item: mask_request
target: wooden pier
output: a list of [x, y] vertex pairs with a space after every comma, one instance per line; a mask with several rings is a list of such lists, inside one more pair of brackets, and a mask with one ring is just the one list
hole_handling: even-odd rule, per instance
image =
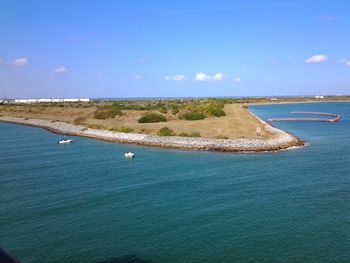
[[297, 118], [293, 117], [287, 118], [271, 118], [267, 120], [270, 122], [283, 122], [304, 121], [323, 122], [336, 122], [340, 120], [342, 115], [330, 113], [316, 112], [305, 112], [293, 111], [295, 112], [291, 112], [291, 114], [314, 115], [323, 116], [328, 116], [333, 118], [331, 118], [325, 119], [327, 118], [319, 118], [301, 117]]

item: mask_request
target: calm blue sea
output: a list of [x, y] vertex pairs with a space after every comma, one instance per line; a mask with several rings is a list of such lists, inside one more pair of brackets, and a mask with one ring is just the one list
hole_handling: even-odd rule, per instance
[[[60, 136], [41, 129], [11, 124], [0, 123], [0, 245], [21, 262], [82, 262], [86, 263], [110, 262], [261, 262], [350, 262], [350, 103], [320, 103], [261, 106], [250, 107], [252, 111], [263, 118], [288, 116], [290, 111], [319, 111], [339, 113], [343, 118], [339, 123], [277, 123], [273, 124], [307, 141], [308, 146], [302, 149], [278, 153], [260, 154], [239, 154], [181, 151], [123, 145], [76, 137], [73, 145], [56, 145]], [[130, 149], [136, 153], [136, 159], [129, 161], [123, 158], [123, 153]]]

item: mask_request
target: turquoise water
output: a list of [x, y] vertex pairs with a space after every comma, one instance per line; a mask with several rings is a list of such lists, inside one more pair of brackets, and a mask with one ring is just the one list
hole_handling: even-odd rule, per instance
[[[20, 261], [27, 262], [350, 262], [350, 103], [323, 103], [313, 104], [259, 106], [251, 107], [252, 111], [263, 118], [287, 116], [290, 111], [322, 111], [342, 114], [343, 118], [339, 123], [276, 123], [275, 125], [297, 135], [309, 144], [306, 148], [281, 153], [259, 154], [236, 154], [180, 151], [123, 145], [76, 137], [73, 145], [56, 145], [60, 136], [41, 129], [11, 124], [0, 123], [0, 244]], [[123, 159], [123, 153], [130, 149], [136, 153], [136, 158], [131, 161]]]

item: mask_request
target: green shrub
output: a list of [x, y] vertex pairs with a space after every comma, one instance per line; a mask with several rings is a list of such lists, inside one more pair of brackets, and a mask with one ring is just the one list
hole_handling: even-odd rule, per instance
[[104, 119], [113, 118], [116, 116], [121, 116], [122, 114], [122, 112], [118, 105], [108, 105], [100, 108], [95, 111], [94, 116], [95, 119]]
[[133, 131], [133, 128], [126, 127], [122, 127], [118, 128], [114, 127], [108, 130], [111, 130], [109, 131], [118, 132], [129, 133]]
[[151, 113], [143, 116], [137, 121], [140, 123], [151, 123], [162, 122], [166, 122], [167, 120], [163, 115], [155, 113]]
[[219, 135], [214, 138], [218, 139], [228, 139], [228, 137], [220, 135]]
[[78, 117], [74, 120], [74, 124], [80, 125], [84, 123], [85, 121], [86, 123], [86, 118], [82, 117]]
[[104, 129], [104, 126], [102, 125], [93, 124], [89, 124], [88, 127], [88, 128], [93, 129]]
[[163, 136], [173, 136], [175, 135], [172, 130], [167, 127], [164, 127], [160, 129], [158, 133], [158, 135]]
[[219, 117], [224, 116], [226, 115], [224, 111], [220, 108], [216, 106], [211, 105], [205, 110], [207, 111], [209, 115]]
[[175, 107], [172, 109], [172, 114], [175, 115], [178, 113], [179, 113], [179, 108]]
[[183, 133], [179, 134], [179, 136], [184, 137], [201, 137], [201, 135], [199, 133], [195, 132], [190, 134], [186, 133]]
[[187, 112], [189, 113], [185, 113], [180, 116], [180, 119], [189, 120], [201, 120], [205, 118], [205, 115], [203, 113], [195, 112]]
[[164, 106], [158, 111], [163, 114], [167, 114], [168, 112], [167, 108]]
[[129, 133], [133, 131], [133, 128], [127, 127], [122, 127], [118, 130], [120, 130], [120, 132], [127, 133]]

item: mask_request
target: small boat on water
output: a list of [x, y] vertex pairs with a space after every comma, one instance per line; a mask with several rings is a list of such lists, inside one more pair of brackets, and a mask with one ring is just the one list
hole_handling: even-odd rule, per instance
[[68, 144], [73, 143], [73, 140], [71, 139], [65, 139], [67, 138], [60, 140], [59, 139], [58, 144]]
[[135, 154], [133, 152], [129, 151], [130, 152], [127, 152], [124, 154], [125, 158], [133, 158]]

